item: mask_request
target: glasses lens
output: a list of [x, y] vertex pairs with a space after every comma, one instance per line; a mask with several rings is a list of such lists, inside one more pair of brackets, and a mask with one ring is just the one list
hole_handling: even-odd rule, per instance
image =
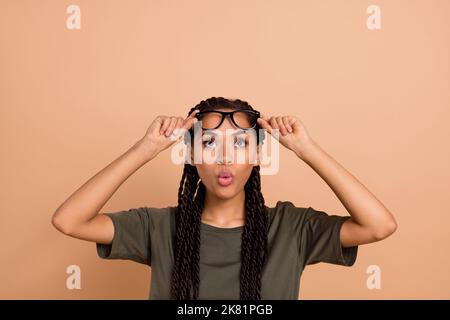
[[216, 128], [219, 124], [221, 120], [222, 116], [220, 113], [216, 112], [207, 112], [201, 115], [202, 128], [207, 129], [212, 129]]
[[256, 116], [253, 112], [249, 111], [239, 111], [234, 113], [234, 119], [237, 125], [241, 128], [245, 129], [252, 128], [255, 124], [257, 120]]

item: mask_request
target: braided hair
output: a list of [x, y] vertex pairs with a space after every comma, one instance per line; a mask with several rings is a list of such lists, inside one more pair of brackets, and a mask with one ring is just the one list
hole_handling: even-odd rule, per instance
[[[175, 212], [175, 221], [176, 229], [174, 249], [174, 265], [172, 271], [170, 290], [172, 299], [182, 300], [193, 299], [198, 299], [199, 285], [200, 235], [201, 217], [204, 205], [206, 189], [198, 174], [196, 167], [185, 162], [178, 192], [178, 205]], [[268, 215], [261, 189], [260, 174], [260, 166], [254, 166], [245, 186], [245, 222], [242, 235], [241, 248], [240, 293], [240, 300], [261, 300], [261, 274], [267, 258], [268, 252], [267, 234], [268, 230]], [[201, 111], [221, 108], [240, 109], [253, 109], [247, 102], [237, 99], [232, 100], [221, 97], [212, 97], [202, 101], [190, 110], [188, 116], [197, 108]], [[259, 145], [259, 134], [257, 140]]]

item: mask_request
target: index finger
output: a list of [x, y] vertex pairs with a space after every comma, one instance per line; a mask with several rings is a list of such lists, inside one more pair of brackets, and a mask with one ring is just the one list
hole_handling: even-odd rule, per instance
[[182, 127], [183, 129], [188, 130], [191, 128], [194, 123], [195, 119], [196, 121], [195, 114], [199, 112], [199, 111], [200, 110], [196, 109], [188, 116], [186, 118], [183, 122]]
[[185, 120], [188, 120], [190, 118], [194, 118], [196, 113], [198, 113], [200, 110], [199, 109], [195, 109], [194, 111], [185, 118]]

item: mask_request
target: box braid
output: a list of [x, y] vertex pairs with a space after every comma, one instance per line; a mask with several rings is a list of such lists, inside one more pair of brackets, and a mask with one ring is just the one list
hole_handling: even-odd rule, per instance
[[[200, 232], [201, 218], [204, 204], [206, 189], [199, 176], [195, 166], [185, 163], [178, 193], [178, 205], [176, 209], [175, 219], [176, 231], [174, 249], [174, 264], [172, 272], [170, 291], [172, 299], [198, 299], [199, 281]], [[245, 185], [245, 207], [246, 211], [245, 224], [243, 229], [241, 247], [240, 294], [240, 300], [261, 300], [261, 274], [267, 258], [268, 252], [267, 236], [268, 228], [268, 221], [267, 210], [261, 190], [260, 173], [260, 166], [254, 166], [250, 176]], [[213, 97], [202, 101], [189, 111], [188, 116], [197, 108], [201, 111], [223, 107], [234, 109], [253, 109], [248, 103], [239, 99], [231, 100], [221, 97]], [[190, 137], [194, 136], [192, 128]], [[257, 133], [257, 140], [259, 145], [259, 137]]]

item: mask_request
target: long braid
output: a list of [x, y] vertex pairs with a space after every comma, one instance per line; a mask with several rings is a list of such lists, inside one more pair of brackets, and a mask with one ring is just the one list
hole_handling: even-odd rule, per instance
[[201, 215], [203, 208], [205, 199], [206, 191], [204, 184], [200, 181], [198, 190], [194, 202], [194, 208], [193, 212], [199, 212], [199, 214], [194, 215], [195, 219], [192, 224], [194, 229], [192, 233], [194, 239], [193, 244], [193, 253], [192, 261], [193, 291], [194, 299], [197, 299], [199, 290], [199, 273], [200, 251], [200, 233]]
[[[196, 167], [185, 163], [178, 193], [178, 204], [175, 217], [176, 232], [174, 250], [174, 263], [171, 281], [171, 293], [172, 299], [197, 299], [199, 290], [200, 230], [202, 212], [206, 193], [206, 189], [198, 174]], [[260, 174], [260, 166], [254, 166], [245, 187], [245, 204], [246, 214], [241, 246], [240, 296], [240, 300], [261, 300], [261, 276], [268, 254], [267, 236], [268, 228], [268, 220], [267, 211], [261, 191]], [[189, 111], [190, 115], [196, 108], [202, 111], [206, 109], [214, 109], [218, 107], [226, 107], [234, 109], [254, 109], [246, 102], [238, 99], [230, 100], [220, 97], [213, 97], [202, 101]], [[191, 138], [194, 132], [191, 128]], [[259, 135], [257, 139], [259, 144]]]
[[[245, 204], [247, 212], [246, 218], [246, 222], [243, 233], [243, 248], [241, 257], [243, 273], [241, 270], [241, 299], [246, 300], [257, 300], [261, 299], [260, 295], [261, 287], [261, 275], [268, 253], [267, 239], [268, 223], [268, 218], [264, 201], [261, 191], [260, 178], [260, 166], [254, 167], [250, 177], [245, 186], [246, 196]], [[249, 246], [244, 245], [248, 242]]]
[[186, 164], [183, 171], [183, 178], [180, 184], [177, 212], [176, 213], [176, 233], [174, 249], [174, 253], [176, 258], [172, 277], [171, 290], [172, 294], [175, 299], [189, 299], [192, 279], [192, 271], [193, 267], [191, 251], [193, 247], [193, 243], [192, 232], [194, 227], [193, 223], [195, 215], [201, 215], [201, 211], [193, 211], [192, 206], [194, 197], [199, 179], [199, 177], [195, 167]]

